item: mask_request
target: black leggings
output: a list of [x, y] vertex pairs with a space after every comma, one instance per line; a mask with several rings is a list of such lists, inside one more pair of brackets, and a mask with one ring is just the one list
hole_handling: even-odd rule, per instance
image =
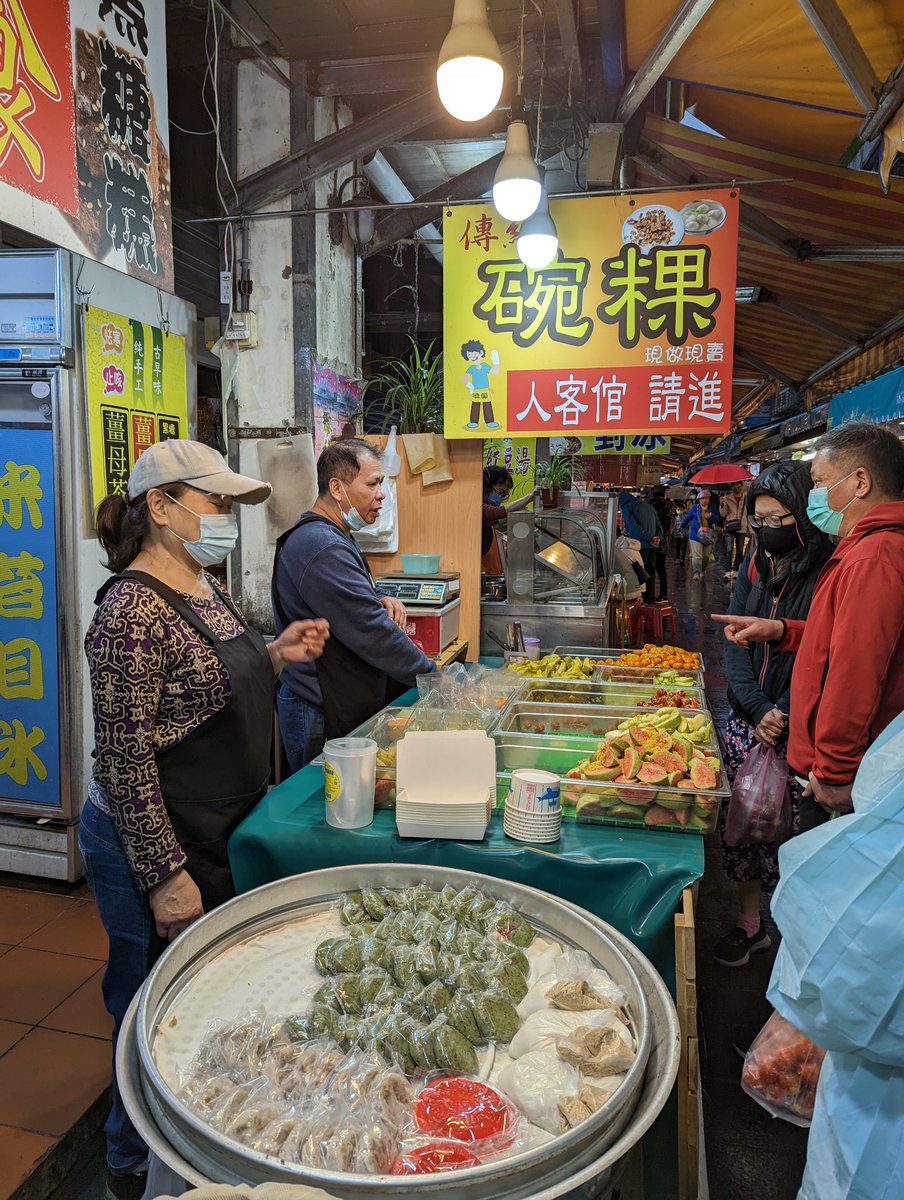
[[655, 565], [656, 575], [658, 579], [658, 598], [663, 599], [667, 596], [668, 590], [668, 582], [666, 566], [666, 548], [656, 548]]
[[729, 556], [729, 565], [731, 570], [738, 571], [744, 556], [746, 541], [746, 535], [742, 533], [733, 533], [728, 535], [733, 543], [733, 562], [731, 553]]

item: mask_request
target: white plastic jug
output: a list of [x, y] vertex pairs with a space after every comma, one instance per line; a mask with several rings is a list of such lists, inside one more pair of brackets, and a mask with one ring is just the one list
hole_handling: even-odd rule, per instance
[[377, 745], [371, 738], [348, 738], [329, 739], [324, 746], [324, 781], [326, 822], [340, 828], [362, 828], [372, 823], [374, 814], [375, 777]]

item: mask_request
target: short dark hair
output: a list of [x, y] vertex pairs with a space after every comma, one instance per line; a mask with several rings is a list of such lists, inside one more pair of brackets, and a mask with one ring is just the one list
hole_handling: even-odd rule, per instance
[[338, 441], [326, 447], [322, 452], [317, 463], [317, 473], [318, 495], [322, 497], [328, 494], [330, 481], [335, 477], [346, 484], [353, 482], [357, 477], [361, 469], [361, 459], [367, 455], [380, 462], [380, 453], [367, 441], [357, 438], [351, 438]]
[[869, 471], [882, 494], [897, 499], [904, 497], [904, 444], [892, 431], [877, 423], [866, 421], [847, 421], [825, 434], [816, 444], [815, 451], [824, 454], [843, 468], [852, 472], [860, 465]]
[[483, 473], [483, 494], [486, 495], [500, 484], [505, 484], [511, 489], [514, 485], [514, 479], [512, 473], [504, 468], [496, 466], [488, 466]]
[[463, 358], [467, 359], [468, 353], [473, 352], [479, 352], [482, 357], [486, 354], [484, 345], [479, 340], [472, 340], [465, 343], [461, 346], [461, 354]]

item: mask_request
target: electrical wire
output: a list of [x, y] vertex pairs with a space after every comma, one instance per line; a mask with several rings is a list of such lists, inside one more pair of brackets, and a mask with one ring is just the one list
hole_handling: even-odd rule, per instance
[[211, 136], [215, 134], [214, 128], [200, 131], [187, 129], [183, 127], [171, 119], [169, 121], [169, 125], [184, 134], [195, 136]]

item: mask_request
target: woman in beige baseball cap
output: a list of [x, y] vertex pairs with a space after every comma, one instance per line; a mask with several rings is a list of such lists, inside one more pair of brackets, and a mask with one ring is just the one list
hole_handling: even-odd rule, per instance
[[[234, 473], [218, 451], [195, 441], [173, 440], [152, 445], [139, 457], [129, 477], [127, 495], [109, 495], [99, 506], [95, 525], [113, 576], [97, 594], [97, 611], [86, 638], [95, 727], [95, 762], [78, 836], [87, 875], [109, 938], [109, 959], [103, 986], [106, 1005], [114, 1021], [114, 1044], [126, 1009], [157, 955], [194, 920], [235, 894], [227, 854], [228, 836], [266, 791], [270, 778], [275, 679], [284, 664], [319, 658], [329, 632], [325, 620], [296, 621], [267, 646], [205, 568], [222, 561], [235, 548], [238, 532], [233, 503], [261, 503], [270, 496], [270, 484]], [[114, 1082], [113, 1108], [107, 1124], [107, 1198], [126, 1200], [142, 1195], [147, 1149], [127, 1116]]]

